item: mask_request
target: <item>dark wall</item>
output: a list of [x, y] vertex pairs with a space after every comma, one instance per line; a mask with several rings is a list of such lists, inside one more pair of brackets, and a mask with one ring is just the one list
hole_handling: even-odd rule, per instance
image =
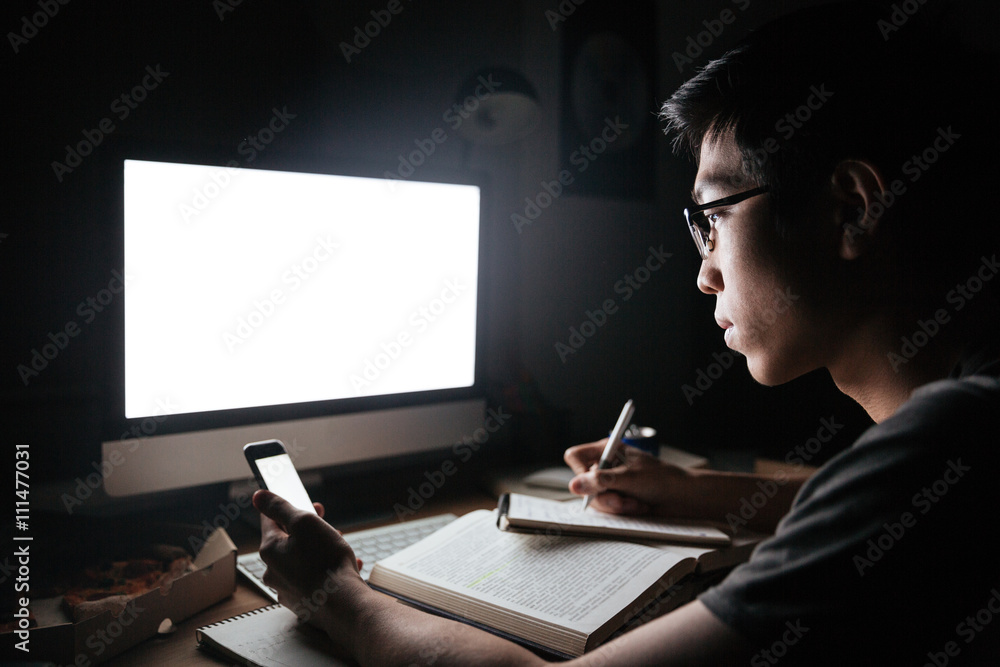
[[[0, 395], [17, 436], [42, 448], [55, 475], [75, 476], [91, 462], [109, 385], [109, 334], [120, 320], [120, 299], [85, 324], [77, 305], [105, 287], [122, 261], [114, 227], [115, 191], [106, 178], [107, 158], [126, 144], [199, 146], [253, 167], [301, 154], [337, 162], [360, 161], [388, 170], [438, 127], [448, 135], [427, 160], [428, 168], [477, 169], [490, 178], [487, 369], [496, 400], [525, 417], [521, 434], [541, 455], [606, 434], [626, 397], [637, 400], [637, 421], [657, 427], [666, 441], [698, 451], [730, 450], [782, 457], [832, 416], [854, 433], [867, 423], [862, 413], [819, 376], [774, 389], [755, 386], [742, 361], [728, 356], [712, 315], [713, 301], [694, 289], [698, 259], [681, 216], [694, 174], [693, 165], [672, 156], [652, 114], [679, 83], [761, 21], [804, 2], [637, 3], [623, 10], [619, 3], [527, 0], [519, 4], [399, 1], [400, 9], [368, 44], [345, 57], [342, 45], [389, 3], [249, 0], [200, 2], [65, 4], [33, 30], [25, 25], [42, 10], [37, 2], [19, 2], [5, 12], [2, 26], [18, 35], [3, 57], [10, 118], [6, 127], [7, 214], [0, 223], [3, 331]], [[537, 88], [543, 114], [534, 134], [503, 147], [466, 146], [443, 119], [464, 77], [489, 65], [520, 69]], [[632, 128], [625, 141], [594, 159], [585, 175], [573, 161], [574, 148], [597, 134], [602, 119], [621, 116]], [[82, 329], [37, 376], [23, 380], [17, 369], [72, 320]], [[511, 219], [566, 169], [575, 180], [526, 227]], [[735, 18], [681, 68], [673, 57], [720, 18], [725, 9]], [[291, 120], [261, 152], [242, 142], [265, 126], [277, 111]], [[651, 248], [671, 255], [631, 294], [621, 281], [647, 264]], [[53, 170], [53, 161], [67, 163], [67, 148], [91, 136], [101, 142], [70, 171]], [[570, 337], [610, 300], [614, 305], [580, 347]], [[128, 105], [120, 97], [146, 81], [145, 99]], [[617, 50], [594, 36], [608, 31], [617, 35]], [[841, 435], [816, 461], [850, 441]]]
[[[811, 2], [630, 3], [626, 10], [612, 3], [586, 2], [563, 20], [550, 21], [555, 3], [539, 0], [525, 5], [525, 72], [539, 84], [548, 115], [526, 147], [520, 189], [511, 211], [524, 211], [524, 196], [532, 196], [565, 165], [577, 177], [571, 157], [575, 143], [565, 141], [566, 128], [579, 116], [574, 92], [584, 91], [603, 100], [603, 111], [645, 125], [637, 146], [621, 151], [652, 174], [651, 188], [614, 186], [617, 180], [637, 178], [608, 151], [594, 160], [587, 173], [609, 164], [601, 176], [614, 185], [563, 196], [518, 236], [522, 273], [519, 331], [520, 357], [549, 400], [572, 410], [571, 442], [606, 436], [626, 396], [636, 399], [636, 421], [656, 427], [664, 441], [704, 453], [736, 452], [737, 464], [755, 452], [779, 458], [817, 433], [822, 418], [834, 417], [845, 429], [814, 458], [819, 463], [845, 445], [870, 422], [858, 406], [838, 393], [823, 373], [783, 387], [767, 388], [757, 385], [746, 371], [745, 360], [729, 353], [713, 317], [714, 299], [697, 292], [695, 281], [700, 262], [682, 218], [696, 169], [688, 160], [673, 156], [654, 115], [660, 104], [700, 67], [735, 44], [748, 31], [775, 16]], [[607, 85], [602, 98], [595, 87], [568, 83], [585, 68], [572, 66], [588, 36], [598, 36], [607, 31], [621, 34], [643, 64], [650, 85], [643, 112], [635, 111], [635, 97], [626, 87], [636, 69], [612, 50], [599, 70]], [[571, 354], [556, 345], [567, 345], [609, 298], [615, 311]], [[638, 284], [652, 247], [672, 254], [638, 289], [630, 289], [627, 276]]]

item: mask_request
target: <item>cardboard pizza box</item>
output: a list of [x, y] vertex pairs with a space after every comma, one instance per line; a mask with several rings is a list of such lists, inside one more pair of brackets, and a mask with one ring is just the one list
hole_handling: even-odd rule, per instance
[[[31, 601], [31, 610], [42, 626], [24, 630], [14, 630], [0, 634], [3, 649], [0, 653], [3, 660], [39, 662], [51, 661], [61, 665], [85, 667], [102, 663], [158, 633], [167, 620], [175, 624], [232, 595], [236, 587], [236, 547], [224, 529], [218, 528], [206, 535], [197, 528], [172, 526], [154, 529], [157, 538], [166, 544], [197, 548], [194, 558], [194, 571], [188, 572], [161, 589], [154, 589], [131, 600], [119, 615], [108, 611], [74, 624], [62, 607], [60, 598]], [[64, 622], [48, 622], [61, 616]], [[19, 643], [30, 650], [26, 652], [18, 648]]]

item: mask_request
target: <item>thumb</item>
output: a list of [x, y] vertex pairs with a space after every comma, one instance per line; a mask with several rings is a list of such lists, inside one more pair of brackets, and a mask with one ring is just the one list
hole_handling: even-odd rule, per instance
[[603, 489], [621, 489], [628, 485], [628, 479], [631, 475], [631, 471], [625, 464], [613, 467], [594, 471], [595, 483]]
[[627, 472], [626, 466], [621, 466], [599, 470], [595, 465], [589, 470], [575, 476], [570, 482], [569, 487], [571, 492], [578, 494], [598, 494], [610, 489], [614, 489], [622, 486], [622, 475]]
[[252, 499], [254, 505], [261, 514], [271, 519], [279, 525], [286, 528], [294, 517], [301, 512], [287, 501], [279, 496], [268, 490], [258, 490], [254, 495]]

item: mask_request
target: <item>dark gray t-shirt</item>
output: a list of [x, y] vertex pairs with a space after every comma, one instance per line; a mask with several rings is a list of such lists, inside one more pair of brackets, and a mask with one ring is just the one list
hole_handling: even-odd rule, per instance
[[737, 568], [722, 582], [699, 597], [716, 616], [750, 640], [759, 649], [749, 664], [926, 665], [1000, 664], [1000, 540], [996, 539], [1000, 516], [1000, 378], [1000, 363], [995, 355], [983, 352], [965, 359], [950, 378], [921, 387], [891, 418], [867, 430], [851, 448], [828, 462], [804, 485], [773, 538], [761, 544], [747, 563]]

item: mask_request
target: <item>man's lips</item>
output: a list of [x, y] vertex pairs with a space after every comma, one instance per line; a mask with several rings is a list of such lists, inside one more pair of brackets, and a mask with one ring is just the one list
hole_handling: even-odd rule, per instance
[[730, 343], [731, 335], [734, 330], [734, 324], [720, 317], [716, 317], [716, 321], [719, 325], [719, 326], [725, 330], [724, 336], [724, 340], [727, 346], [731, 346]]

